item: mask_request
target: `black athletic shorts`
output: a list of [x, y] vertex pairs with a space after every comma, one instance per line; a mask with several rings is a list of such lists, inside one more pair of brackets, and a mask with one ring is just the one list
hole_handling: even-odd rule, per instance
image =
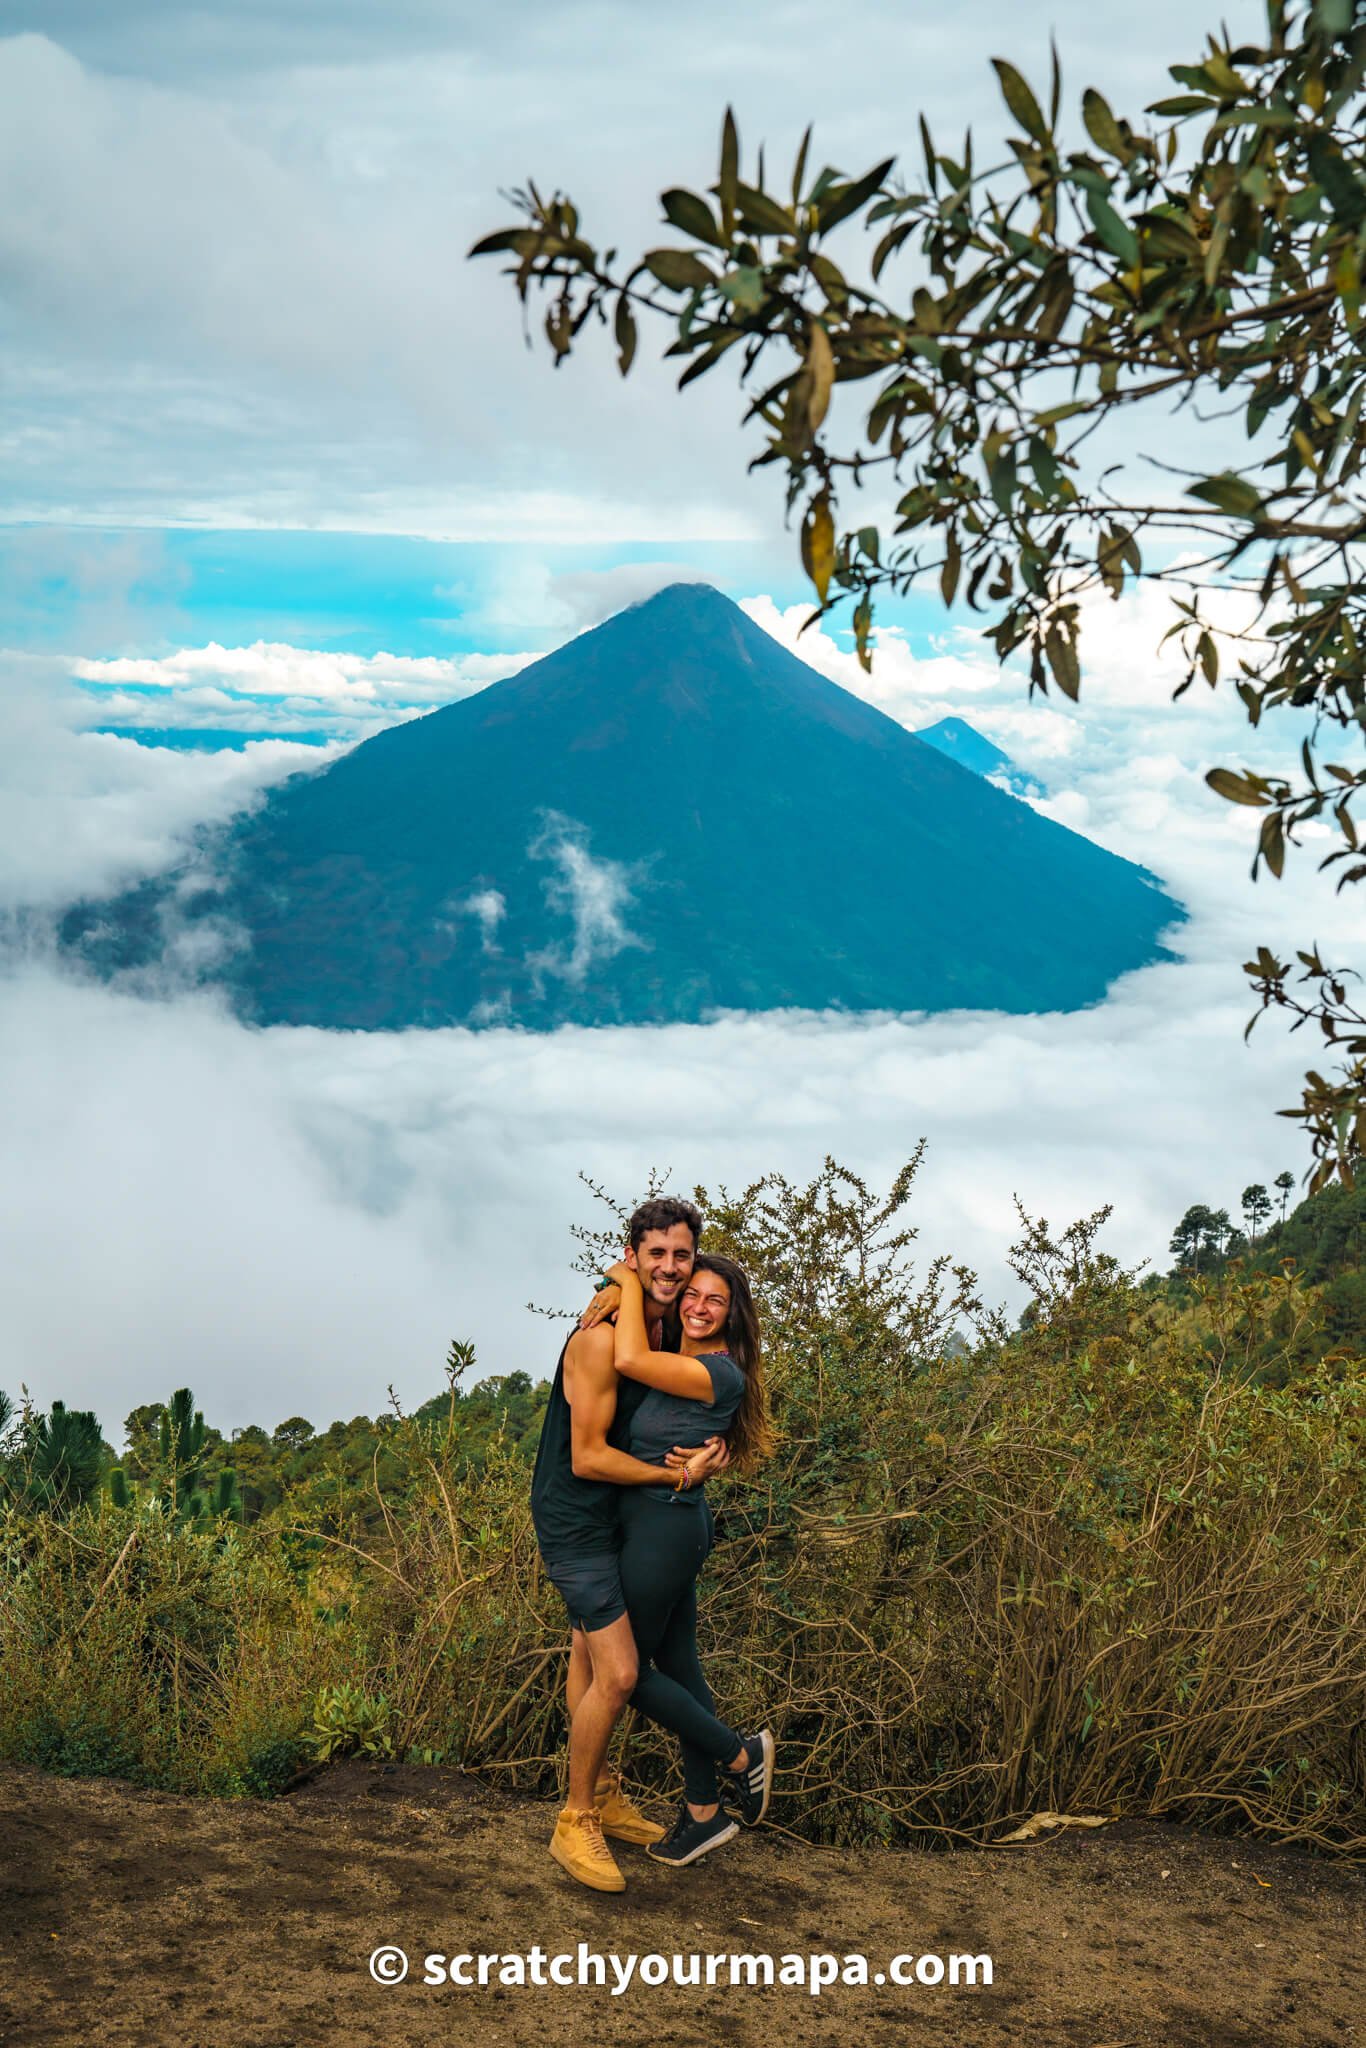
[[572, 1627], [592, 1631], [605, 1628], [627, 1612], [622, 1586], [618, 1552], [605, 1551], [561, 1559], [543, 1558], [547, 1574], [565, 1602]]

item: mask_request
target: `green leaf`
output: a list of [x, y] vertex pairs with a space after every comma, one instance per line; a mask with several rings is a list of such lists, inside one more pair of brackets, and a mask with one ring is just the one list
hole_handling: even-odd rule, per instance
[[1308, 161], [1314, 177], [1323, 189], [1336, 216], [1351, 226], [1357, 225], [1366, 214], [1366, 188], [1340, 154], [1317, 136], [1310, 136], [1307, 148]]
[[678, 380], [678, 387], [680, 391], [693, 381], [707, 372], [726, 351], [744, 336], [744, 330], [737, 326], [726, 331], [717, 339], [709, 343]]
[[713, 274], [692, 251], [670, 248], [663, 248], [647, 252], [643, 259], [645, 266], [656, 279], [667, 288], [673, 290], [700, 290], [717, 282]]
[[1169, 74], [1176, 82], [1206, 93], [1217, 93], [1219, 89], [1213, 76], [1204, 66], [1174, 65], [1169, 67]]
[[624, 291], [617, 299], [614, 317], [614, 333], [618, 348], [618, 365], [621, 375], [626, 376], [631, 367], [637, 344], [637, 325], [627, 296]]
[[1039, 435], [1031, 439], [1029, 453], [1030, 462], [1041, 490], [1046, 498], [1051, 499], [1058, 495], [1061, 484], [1061, 474], [1054, 453]]
[[1243, 479], [1226, 472], [1203, 480], [1195, 486], [1188, 487], [1187, 494], [1200, 498], [1214, 505], [1219, 510], [1234, 517], [1257, 518], [1264, 510], [1264, 501], [1255, 487]]
[[1041, 109], [1032, 91], [1018, 70], [1004, 59], [992, 58], [992, 64], [997, 73], [1004, 99], [1010, 111], [1025, 129], [1036, 141], [1045, 142], [1049, 139], [1049, 132]]
[[557, 366], [571, 352], [573, 335], [572, 330], [573, 325], [568, 306], [562, 297], [553, 302], [545, 317], [544, 330], [553, 352]]
[[1142, 233], [1145, 256], [1149, 258], [1203, 265], [1204, 253], [1201, 243], [1186, 222], [1168, 214], [1149, 212], [1138, 216], [1136, 224]]
[[[1246, 97], [1253, 91], [1247, 80], [1233, 68], [1226, 55], [1221, 51], [1212, 50], [1201, 68], [1205, 76], [1222, 95], [1232, 98]], [[1191, 83], [1198, 82], [1192, 78]]]
[[835, 362], [828, 334], [822, 322], [812, 321], [806, 360], [809, 381], [808, 420], [812, 433], [818, 430], [827, 413], [835, 375]]
[[1214, 768], [1206, 773], [1205, 780], [1211, 789], [1226, 800], [1246, 806], [1264, 808], [1269, 800], [1267, 795], [1256, 779], [1247, 774], [1239, 775], [1223, 768]]
[[730, 272], [720, 281], [719, 291], [745, 312], [754, 312], [758, 310], [763, 301], [763, 272], [755, 267], [741, 266]]
[[990, 491], [994, 500], [1001, 511], [1008, 514], [1017, 485], [1016, 451], [1011, 447], [987, 464]]
[[792, 204], [794, 208], [801, 202], [802, 189], [812, 132], [812, 128], [809, 124], [804, 133], [794, 166], [792, 185]]
[[940, 576], [940, 588], [942, 600], [946, 607], [951, 607], [955, 596], [961, 569], [961, 549], [955, 528], [950, 525], [945, 532], [945, 557]]
[[1139, 248], [1137, 239], [1132, 229], [1115, 210], [1107, 198], [1095, 191], [1086, 191], [1086, 205], [1096, 231], [1104, 245], [1131, 267], [1137, 265], [1139, 260]]
[[1264, 820], [1259, 835], [1259, 853], [1278, 880], [1283, 874], [1285, 855], [1284, 828], [1279, 811], [1271, 811]]
[[872, 622], [872, 605], [869, 593], [865, 590], [853, 612], [853, 625], [856, 643], [856, 653], [861, 668], [867, 673], [872, 673], [872, 662], [869, 645]]
[[1127, 163], [1133, 148], [1126, 143], [1112, 110], [1102, 94], [1093, 88], [1087, 88], [1083, 95], [1082, 107], [1083, 121], [1089, 135], [1103, 153]]
[[1112, 599], [1118, 600], [1123, 591], [1123, 534], [1114, 528], [1104, 528], [1097, 546], [1097, 563], [1099, 571]]
[[673, 188], [661, 194], [661, 203], [666, 219], [683, 233], [696, 240], [704, 241], [719, 247], [727, 246], [727, 238], [723, 237], [710, 208], [702, 198], [682, 188]]
[[1059, 622], [1049, 627], [1044, 643], [1044, 649], [1050, 669], [1059, 687], [1069, 699], [1077, 702], [1081, 680], [1079, 661], [1074, 635]]
[[801, 535], [801, 547], [803, 564], [815, 587], [821, 604], [825, 604], [835, 560], [835, 540], [833, 518], [828, 491], [822, 490], [808, 509], [804, 518]]
[[1149, 105], [1144, 111], [1157, 116], [1177, 118], [1196, 113], [1214, 110], [1219, 103], [1215, 100], [1201, 96], [1188, 94], [1174, 96]]
[[761, 189], [748, 186], [742, 182], [737, 185], [737, 203], [742, 224], [758, 233], [791, 236], [796, 233], [796, 222], [793, 215]]
[[727, 107], [723, 124], [719, 187], [722, 233], [728, 243], [733, 233], [737, 198], [739, 147], [737, 129], [731, 107]]
[[537, 230], [530, 228], [500, 230], [476, 242], [467, 253], [471, 257], [495, 253], [511, 252], [525, 255], [538, 239]]
[[932, 194], [937, 194], [938, 186], [938, 168], [931, 133], [922, 113], [918, 118], [927, 180]]
[[885, 161], [857, 180], [841, 186], [835, 186], [819, 206], [817, 233], [822, 235], [859, 210], [881, 187], [895, 162], [895, 158]]
[[1088, 410], [1088, 400], [1072, 401], [1037, 414], [1034, 423], [1041, 428], [1057, 424], [1071, 417]]

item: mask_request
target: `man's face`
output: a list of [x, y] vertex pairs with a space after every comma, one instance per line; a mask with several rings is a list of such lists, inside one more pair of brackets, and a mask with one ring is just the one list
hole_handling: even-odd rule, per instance
[[665, 1230], [650, 1230], [645, 1233], [638, 1247], [627, 1253], [627, 1260], [639, 1273], [643, 1291], [648, 1301], [660, 1312], [672, 1306], [691, 1274], [695, 1252], [694, 1237], [686, 1224], [678, 1223]]

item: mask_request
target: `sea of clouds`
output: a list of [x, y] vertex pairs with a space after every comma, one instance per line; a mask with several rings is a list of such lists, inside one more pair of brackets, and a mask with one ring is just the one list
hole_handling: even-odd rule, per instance
[[[207, 825], [223, 822], [301, 766], [316, 769], [334, 754], [267, 737], [238, 753], [173, 753], [90, 732], [91, 703], [41, 657], [7, 657], [0, 680], [0, 1121], [0, 1221], [6, 1268], [1, 1386], [96, 1408], [112, 1441], [127, 1410], [187, 1382], [221, 1428], [303, 1412], [316, 1424], [435, 1392], [450, 1337], [474, 1338], [481, 1372], [549, 1371], [559, 1338], [523, 1304], [566, 1307], [578, 1297], [570, 1225], [599, 1218], [580, 1171], [628, 1201], [657, 1167], [677, 1186], [738, 1187], [771, 1169], [807, 1179], [829, 1152], [881, 1185], [924, 1137], [929, 1145], [913, 1204], [925, 1257], [943, 1251], [980, 1268], [989, 1298], [1019, 1302], [1006, 1260], [1018, 1198], [1056, 1223], [1113, 1203], [1106, 1241], [1125, 1260], [1163, 1262], [1172, 1224], [1192, 1200], [1236, 1207], [1242, 1186], [1304, 1163], [1297, 1133], [1275, 1118], [1318, 1050], [1268, 1019], [1242, 1044], [1250, 1000], [1238, 965], [1263, 941], [1281, 949], [1316, 938], [1331, 958], [1348, 958], [1360, 911], [1314, 872], [1324, 836], [1292, 858], [1284, 882], [1248, 882], [1253, 816], [1214, 799], [1201, 778], [1212, 761], [1268, 766], [1293, 755], [1297, 731], [1248, 732], [1237, 707], [1202, 685], [1172, 705], [1180, 658], [1153, 653], [1164, 619], [1152, 595], [1095, 608], [1083, 704], [1035, 703], [964, 634], [925, 651], [888, 632], [869, 680], [841, 644], [758, 594], [749, 614], [825, 672], [913, 727], [964, 715], [1043, 785], [1048, 814], [1150, 868], [1191, 911], [1172, 939], [1180, 960], [1123, 977], [1104, 1004], [1066, 1017], [751, 1015], [656, 1030], [347, 1033], [242, 1027], [186, 967], [139, 993], [81, 981], [54, 954], [51, 923], [64, 904], [174, 864]], [[344, 702], [348, 678], [286, 649], [255, 668], [262, 723], [309, 682]], [[205, 686], [205, 663], [182, 649], [164, 677], [168, 704]], [[473, 668], [448, 693], [490, 680]]]

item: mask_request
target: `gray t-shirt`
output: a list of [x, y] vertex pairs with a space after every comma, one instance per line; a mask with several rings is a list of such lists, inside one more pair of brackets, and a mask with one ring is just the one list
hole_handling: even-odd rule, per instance
[[[736, 1416], [745, 1390], [745, 1376], [727, 1353], [704, 1354], [697, 1362], [706, 1367], [712, 1383], [714, 1397], [711, 1403], [650, 1387], [631, 1417], [626, 1447], [631, 1455], [647, 1463], [660, 1463], [674, 1446], [699, 1447], [710, 1435], [724, 1435]], [[704, 1489], [700, 1485], [675, 1495], [680, 1502], [701, 1497]]]

